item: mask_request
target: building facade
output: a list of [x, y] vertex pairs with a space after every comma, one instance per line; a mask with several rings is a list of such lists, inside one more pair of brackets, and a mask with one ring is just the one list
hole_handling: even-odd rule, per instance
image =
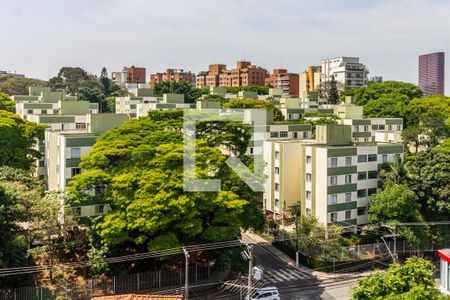
[[278, 88], [282, 90], [282, 97], [298, 97], [299, 93], [299, 75], [294, 73], [288, 73], [286, 69], [274, 69], [272, 74], [265, 78], [265, 86], [269, 85], [275, 88]]
[[312, 92], [314, 92], [320, 84], [321, 82], [321, 67], [319, 66], [309, 66], [307, 71], [304, 72], [299, 74], [299, 95], [300, 97], [304, 97], [307, 93]]
[[226, 87], [253, 86], [264, 86], [266, 77], [268, 76], [267, 70], [261, 67], [256, 66], [247, 61], [237, 61], [236, 68], [229, 70], [226, 69], [226, 65], [222, 64], [217, 64], [209, 65], [209, 70], [206, 72], [200, 72], [196, 77], [196, 86], [199, 88], [206, 86], [211, 87], [225, 86]]
[[419, 56], [419, 70], [418, 74], [419, 86], [423, 91], [424, 96], [439, 94], [444, 94], [445, 78], [445, 52], [434, 52], [436, 53], [425, 54]]
[[328, 82], [332, 80], [333, 76], [335, 80], [343, 85], [344, 89], [365, 86], [368, 84], [368, 75], [369, 71], [364, 64], [359, 62], [359, 58], [355, 57], [335, 57], [337, 58], [323, 59], [321, 62], [321, 82]]
[[195, 74], [194, 74], [189, 71], [185, 71], [182, 69], [167, 69], [166, 72], [160, 73], [151, 74], [150, 77], [150, 86], [153, 90], [155, 83], [161, 83], [165, 81], [174, 82], [178, 82], [182, 80], [186, 81], [190, 83], [195, 86], [196, 81], [195, 80]]
[[368, 223], [367, 207], [370, 196], [378, 192], [378, 185], [379, 179], [378, 172], [383, 164], [393, 162], [397, 155], [403, 157], [403, 144], [375, 143], [352, 143], [351, 138], [351, 127], [346, 125], [319, 125], [317, 129], [315, 140], [293, 141], [266, 141], [264, 147], [265, 173], [267, 180], [265, 184], [263, 206], [267, 213], [280, 221], [290, 216], [290, 208], [300, 202], [301, 214], [316, 216], [322, 224], [333, 224], [354, 229], [356, 225]]
[[114, 83], [122, 87], [126, 84], [128, 83], [135, 84], [141, 84], [146, 83], [146, 68], [140, 67], [130, 66], [132, 67], [123, 67], [122, 71], [116, 72], [112, 72], [111, 74], [113, 83]]

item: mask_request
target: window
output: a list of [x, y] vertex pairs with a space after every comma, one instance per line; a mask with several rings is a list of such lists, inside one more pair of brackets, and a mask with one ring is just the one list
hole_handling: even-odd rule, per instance
[[357, 215], [359, 216], [366, 215], [367, 208], [365, 207], [358, 207], [357, 210]]
[[304, 139], [308, 138], [308, 132], [304, 131], [306, 132], [303, 132], [303, 138], [306, 138]]
[[278, 207], [279, 207], [279, 199], [276, 199], [275, 197], [275, 206]]
[[392, 125], [388, 125], [388, 131], [391, 131], [392, 129]]
[[352, 177], [349, 173], [348, 175], [345, 175], [345, 183], [347, 184], [352, 182]]
[[367, 191], [367, 195], [370, 196], [377, 193], [377, 188], [369, 188]]
[[288, 137], [288, 132], [286, 131], [281, 131], [280, 133], [280, 137], [284, 138], [287, 137]]
[[311, 191], [306, 191], [306, 198], [307, 200], [311, 200], [312, 195]]
[[351, 210], [347, 210], [346, 212], [345, 210], [345, 218], [346, 220], [351, 219]]
[[388, 162], [388, 158], [386, 154], [383, 154], [382, 157], [382, 163], [387, 163]]
[[76, 129], [85, 129], [86, 127], [86, 123], [76, 123]]
[[359, 132], [359, 126], [353, 126], [354, 128], [354, 132]]
[[345, 201], [347, 202], [351, 202], [351, 194], [352, 193], [348, 192], [346, 193], [345, 194]]
[[365, 180], [367, 179], [367, 175], [366, 172], [358, 172], [358, 180]]
[[81, 149], [79, 148], [71, 148], [71, 158], [80, 158], [81, 156]]
[[312, 157], [308, 155], [306, 157], [306, 163], [309, 164], [311, 163], [312, 159]]
[[68, 130], [69, 128], [69, 124], [63, 123], [62, 126], [62, 130]]
[[358, 162], [360, 163], [367, 162], [367, 155], [358, 155]]
[[46, 109], [42, 109], [41, 112], [41, 114], [44, 114], [42, 115], [47, 114], [47, 110]]
[[280, 172], [279, 167], [275, 167], [274, 170], [275, 174], [279, 174], [279, 170]]
[[332, 212], [331, 214], [330, 212], [330, 221], [332, 222], [336, 222], [337, 220], [337, 214], [336, 212]]
[[369, 154], [368, 157], [368, 161], [371, 162], [377, 161], [377, 154]]
[[362, 189], [357, 191], [357, 196], [358, 198], [362, 198], [367, 197], [367, 191], [366, 189]]
[[250, 150], [250, 154], [253, 154], [254, 152], [253, 147], [251, 147]]
[[95, 214], [103, 214], [104, 212], [104, 205], [96, 205], [95, 208]]
[[279, 159], [280, 154], [279, 151], [275, 151], [274, 155], [275, 159]]
[[53, 114], [58, 114], [59, 110], [58, 109], [54, 109], [53, 112]]
[[372, 130], [378, 130], [378, 125], [372, 125]]
[[298, 132], [293, 132], [293, 138], [296, 139], [298, 138]]
[[401, 125], [397, 125], [397, 131], [401, 131]]
[[345, 165], [348, 166], [352, 165], [352, 157], [345, 157]]
[[306, 208], [306, 213], [307, 215], [311, 215], [312, 212], [310, 208]]
[[330, 185], [337, 185], [337, 176], [331, 176], [330, 179]]
[[311, 182], [312, 178], [312, 177], [311, 173], [306, 173], [306, 180], [307, 182]]
[[34, 110], [33, 112], [33, 109], [28, 109], [27, 112], [27, 114], [33, 114]]
[[81, 174], [81, 169], [79, 168], [71, 168], [71, 176], [73, 177], [78, 174]]
[[367, 125], [364, 126], [364, 130], [365, 132], [369, 131], [369, 126]]
[[278, 138], [279, 134], [279, 132], [271, 132], [270, 135], [271, 138]]
[[331, 165], [332, 167], [336, 167], [338, 164], [337, 158], [331, 158]]
[[331, 195], [330, 196], [330, 204], [337, 204], [337, 195], [335, 194]]
[[279, 183], [275, 183], [274, 187], [275, 191], [279, 191]]
[[368, 171], [368, 179], [377, 179], [377, 171]]
[[385, 125], [379, 125], [378, 128], [380, 130], [385, 130]]

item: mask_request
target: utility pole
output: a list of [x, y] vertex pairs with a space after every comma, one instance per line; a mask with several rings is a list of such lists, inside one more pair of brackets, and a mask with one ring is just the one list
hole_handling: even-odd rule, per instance
[[248, 279], [248, 286], [247, 288], [248, 300], [252, 299], [251, 298], [252, 293], [251, 290], [252, 290], [251, 283], [252, 274], [253, 264], [252, 250], [252, 246], [245, 242], [241, 240], [242, 243], [247, 247], [247, 251], [244, 251], [240, 254], [244, 256], [243, 257], [248, 259], [249, 260]]
[[[390, 226], [392, 225], [382, 223], [381, 226], [388, 228], [391, 233], [392, 234], [384, 235], [382, 238], [382, 239], [386, 245], [388, 250], [392, 257], [394, 261], [394, 262], [398, 262], [398, 256], [397, 252], [396, 239], [398, 235], [396, 232], [396, 230], [395, 226]], [[393, 252], [391, 252], [384, 238], [393, 238], [394, 242]]]
[[183, 251], [185, 256], [185, 280], [184, 295], [184, 300], [188, 300], [189, 294], [189, 258], [190, 256], [187, 250], [183, 247]]
[[295, 224], [296, 242], [296, 265], [298, 268], [299, 264], [299, 242], [298, 225], [298, 221], [299, 211], [300, 207], [298, 203], [293, 206], [293, 207], [295, 210], [294, 216]]

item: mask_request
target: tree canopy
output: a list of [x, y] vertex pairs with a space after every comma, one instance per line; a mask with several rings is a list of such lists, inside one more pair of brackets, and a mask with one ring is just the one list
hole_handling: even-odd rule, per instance
[[15, 112], [15, 103], [7, 94], [0, 92], [0, 110], [5, 110], [11, 112]]
[[231, 93], [236, 94], [240, 91], [252, 91], [256, 92], [260, 95], [268, 95], [270, 87], [271, 86], [241, 86], [237, 87], [227, 87], [227, 93]]
[[385, 274], [378, 271], [373, 273], [359, 281], [359, 286], [352, 289], [352, 294], [351, 299], [356, 300], [395, 300], [399, 299], [404, 300], [412, 299], [423, 300], [441, 300], [448, 299], [435, 289], [434, 273], [435, 269], [432, 263], [424, 259], [416, 257], [409, 257], [403, 265], [395, 263], [390, 265], [389, 269]]
[[45, 126], [28, 121], [21, 118], [17, 115], [8, 111], [0, 110], [0, 140], [2, 141], [0, 144], [0, 166], [9, 166], [26, 170], [30, 170], [34, 165], [36, 159], [40, 157], [41, 153], [35, 148], [38, 140], [43, 138]]
[[194, 87], [192, 83], [182, 80], [178, 82], [172, 81], [164, 81], [160, 83], [155, 83], [153, 92], [155, 96], [161, 96], [166, 93], [170, 93], [185, 94], [185, 101], [189, 103], [193, 103], [197, 99], [203, 94], [203, 91]]
[[415, 98], [419, 98], [422, 96], [422, 92], [420, 88], [413, 84], [404, 82], [396, 81], [386, 81], [381, 83], [377, 82], [371, 82], [366, 86], [347, 90], [342, 92], [339, 96], [343, 98], [342, 99], [346, 96], [353, 96], [353, 103], [357, 105], [366, 105], [369, 101], [378, 99], [384, 94], [393, 94], [404, 95], [410, 100]]
[[88, 81], [94, 79], [88, 75], [86, 71], [79, 67], [64, 67], [59, 70], [57, 75], [49, 80], [49, 85], [51, 89], [55, 90], [64, 89], [69, 94], [74, 95], [78, 95], [78, 91], [81, 85], [84, 81]]
[[[212, 130], [207, 130], [208, 126], [204, 126], [204, 131], [197, 135], [196, 164], [197, 178], [215, 178], [223, 180], [221, 192], [184, 192], [183, 187], [183, 152], [182, 111], [150, 111], [149, 116], [135, 120], [130, 120], [100, 136], [88, 155], [83, 157], [81, 162], [82, 174], [75, 176], [68, 187], [75, 204], [91, 203], [97, 199], [105, 200], [110, 203], [112, 209], [108, 214], [97, 221], [94, 229], [100, 240], [100, 245], [109, 247], [109, 252], [124, 249], [131, 251], [143, 251], [174, 247], [185, 243], [196, 242], [222, 241], [237, 238], [241, 227], [254, 226], [252, 218], [246, 218], [248, 212], [259, 213], [250, 197], [254, 195], [225, 164], [227, 157], [215, 145], [218, 140], [215, 135], [222, 135], [220, 127], [214, 126]], [[230, 140], [241, 138], [243, 131], [237, 131]], [[92, 196], [91, 190], [97, 191], [96, 196]]]
[[4, 77], [0, 77], [0, 91], [9, 95], [28, 95], [28, 88], [31, 86], [47, 86], [49, 82], [41, 80], [29, 78], [15, 77]]

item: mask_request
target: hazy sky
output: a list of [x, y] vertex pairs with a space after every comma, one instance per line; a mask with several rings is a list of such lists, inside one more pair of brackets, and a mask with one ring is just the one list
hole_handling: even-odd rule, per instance
[[[308, 65], [318, 64], [321, 58], [340, 56], [359, 56], [370, 70], [370, 76], [382, 75], [385, 80], [393, 79], [417, 83], [417, 55], [437, 51], [447, 51], [450, 47], [450, 1], [428, 0], [287, 0], [283, 1], [249, 0], [161, 0], [157, 1], [143, 0], [53, 0], [7, 0], [0, 0], [1, 27], [0, 70], [9, 70], [44, 79], [55, 75], [61, 66], [80, 66], [90, 72], [98, 74], [102, 66], [106, 66], [109, 72], [121, 69], [125, 64], [147, 67], [147, 74], [164, 70], [168, 67], [182, 68], [196, 72], [207, 69], [208, 63], [224, 63], [231, 67], [235, 65], [235, 61], [244, 58], [270, 70], [281, 66], [293, 72], [303, 71]], [[446, 93], [450, 88], [450, 67], [446, 68]]]

